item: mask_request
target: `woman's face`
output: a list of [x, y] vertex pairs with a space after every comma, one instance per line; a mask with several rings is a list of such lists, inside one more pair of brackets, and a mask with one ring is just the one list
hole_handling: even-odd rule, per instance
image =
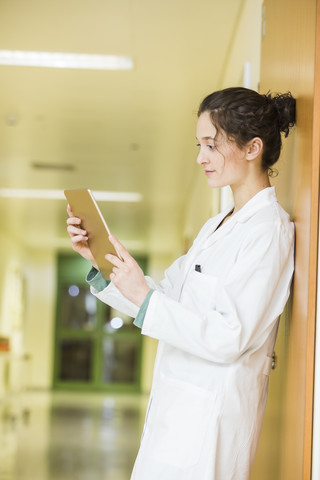
[[233, 142], [228, 139], [223, 131], [217, 135], [217, 131], [212, 122], [209, 112], [203, 112], [198, 119], [197, 128], [197, 138], [200, 149], [197, 159], [197, 163], [203, 167], [205, 175], [207, 176], [208, 184], [211, 188], [226, 186], [226, 185], [235, 186], [243, 184], [248, 176], [249, 163], [246, 158], [246, 149], [241, 149]]

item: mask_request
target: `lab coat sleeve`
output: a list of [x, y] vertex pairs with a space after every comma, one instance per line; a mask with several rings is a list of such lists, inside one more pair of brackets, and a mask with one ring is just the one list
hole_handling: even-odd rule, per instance
[[214, 362], [223, 363], [230, 363], [235, 361], [246, 351], [262, 344], [282, 312], [289, 295], [291, 279], [293, 271], [293, 229], [284, 228], [281, 224], [276, 227], [265, 224], [251, 231], [240, 250], [237, 259], [230, 271], [220, 281], [218, 277], [212, 292], [198, 287], [197, 295], [201, 307], [201, 299], [206, 300], [206, 296], [211, 295], [215, 296], [215, 308], [201, 313], [195, 309], [186, 308], [183, 304], [170, 298], [161, 291], [155, 291], [151, 298], [143, 324], [142, 334], [161, 340], [181, 350]]
[[[91, 293], [97, 297], [98, 299], [116, 309], [134, 318], [138, 315], [140, 309], [136, 305], [125, 298], [111, 281], [103, 290], [96, 289], [92, 284], [90, 288]], [[157, 283], [149, 276], [145, 276], [148, 286], [152, 289], [169, 297], [169, 298], [174, 296], [174, 290], [176, 283], [176, 278], [180, 276], [184, 266], [185, 259], [187, 255], [183, 255], [176, 260], [175, 260], [169, 268], [165, 272], [164, 278], [161, 282]], [[202, 228], [194, 242], [190, 250], [197, 247], [197, 244], [205, 233], [212, 228], [213, 219], [209, 219]]]
[[134, 321], [133, 324], [139, 328], [142, 328], [145, 316], [150, 300], [151, 297], [154, 291], [154, 290], [151, 289], [146, 296], [144, 300]]
[[[103, 302], [109, 305], [113, 308], [121, 312], [134, 318], [139, 314], [139, 307], [124, 297], [113, 283], [111, 282], [101, 291], [91, 285], [90, 292]], [[169, 296], [173, 295], [174, 285], [174, 279], [180, 275], [180, 271], [183, 265], [185, 255], [179, 258], [166, 270], [164, 279], [159, 283], [155, 283], [151, 277], [145, 276], [148, 286], [152, 289]]]

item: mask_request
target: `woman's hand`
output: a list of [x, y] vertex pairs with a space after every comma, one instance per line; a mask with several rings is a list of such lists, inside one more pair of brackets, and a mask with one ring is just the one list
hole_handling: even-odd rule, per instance
[[67, 210], [69, 217], [67, 220], [67, 231], [71, 239], [72, 245], [73, 250], [80, 254], [83, 257], [91, 262], [94, 267], [98, 270], [98, 266], [97, 266], [89, 248], [88, 243], [88, 239], [87, 232], [81, 228], [81, 218], [75, 217], [71, 209], [70, 205], [68, 205]]
[[110, 254], [106, 254], [106, 259], [114, 265], [112, 272], [110, 275], [110, 279], [114, 284], [126, 298], [134, 303], [139, 307], [141, 306], [146, 296], [150, 290], [150, 288], [147, 284], [142, 270], [137, 263], [124, 247], [114, 236], [110, 235], [109, 239], [114, 246], [117, 252], [119, 253], [123, 260], [120, 260], [117, 256]]

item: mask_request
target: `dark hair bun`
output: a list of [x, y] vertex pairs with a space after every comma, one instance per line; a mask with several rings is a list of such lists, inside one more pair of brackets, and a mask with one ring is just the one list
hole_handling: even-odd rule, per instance
[[217, 131], [223, 130], [229, 139], [236, 142], [239, 148], [243, 148], [252, 138], [259, 137], [263, 141], [262, 164], [263, 169], [272, 172], [272, 165], [278, 160], [282, 145], [282, 133], [288, 136], [290, 128], [295, 124], [296, 110], [296, 102], [290, 92], [282, 94], [278, 93], [273, 95], [269, 92], [265, 95], [243, 87], [231, 87], [213, 93], [207, 96], [201, 103], [198, 112], [198, 117], [205, 111], [210, 112], [211, 120]]
[[283, 94], [277, 94], [273, 97], [269, 94], [266, 95], [267, 99], [276, 109], [278, 113], [279, 119], [279, 123], [280, 131], [284, 133], [286, 138], [288, 136], [290, 128], [293, 127], [296, 121], [296, 100], [292, 96], [290, 92]]

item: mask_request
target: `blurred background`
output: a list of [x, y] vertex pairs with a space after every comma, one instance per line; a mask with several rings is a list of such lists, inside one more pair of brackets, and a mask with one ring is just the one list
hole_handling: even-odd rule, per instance
[[[221, 87], [244, 83], [245, 68], [248, 72], [247, 84], [253, 88], [258, 88], [261, 29], [261, 2], [240, 0], [188, 2], [118, 1], [87, 1], [49, 2], [33, 0], [26, 2], [0, 1], [0, 50], [122, 55], [132, 57], [133, 67], [128, 70], [105, 70], [0, 66], [0, 95], [1, 99], [0, 146], [1, 172], [0, 189], [1, 241], [2, 250], [0, 286], [2, 294], [1, 331], [10, 336], [12, 350], [32, 352], [32, 387], [46, 389], [65, 381], [61, 356], [77, 356], [76, 340], [68, 346], [62, 337], [61, 328], [69, 335], [89, 335], [82, 339], [89, 364], [98, 360], [91, 337], [95, 328], [106, 328], [108, 312], [95, 312], [94, 299], [85, 310], [86, 289], [82, 285], [79, 294], [69, 295], [68, 284], [83, 284], [89, 267], [73, 256], [66, 233], [66, 203], [62, 193], [64, 188], [88, 188], [99, 191], [139, 194], [141, 200], [98, 202], [110, 228], [151, 275], [162, 278], [163, 271], [190, 243], [213, 211], [220, 209], [219, 196], [206, 187], [206, 180], [196, 162], [197, 152], [195, 134], [198, 105], [204, 96]], [[90, 389], [101, 387], [95, 365], [91, 365], [92, 376], [82, 379]], [[141, 381], [143, 390], [150, 389], [150, 375], [144, 370]], [[53, 375], [55, 359], [59, 364], [59, 370]], [[60, 192], [61, 199], [47, 198]]]
[[[157, 342], [141, 336], [128, 317], [101, 304], [91, 295], [85, 281], [90, 265], [72, 252], [66, 232], [66, 202], [63, 195], [64, 188], [89, 188], [97, 193], [98, 203], [111, 230], [124, 244], [148, 274], [159, 280], [172, 261], [187, 250], [204, 222], [225, 207], [230, 198], [228, 189], [210, 191], [196, 160], [197, 152], [195, 134], [198, 106], [203, 97], [215, 90], [231, 86], [244, 86], [265, 92], [271, 89], [285, 89], [309, 98], [313, 90], [315, 13], [316, 1], [308, 0], [304, 12], [297, 2], [290, 6], [296, 23], [282, 23], [282, 13], [290, 8], [285, 2], [278, 12], [273, 1], [251, 0], [178, 0], [157, 2], [153, 0], [55, 0], [0, 0], [0, 287], [0, 406], [1, 412], [0, 479], [128, 479], [139, 443], [151, 380]], [[97, 61], [107, 55], [126, 57], [127, 64], [83, 67], [60, 63], [57, 67], [19, 65], [24, 52], [36, 62], [36, 52], [86, 55], [86, 60]], [[282, 57], [272, 43], [276, 37], [284, 49], [300, 21], [304, 24], [299, 39], [310, 50], [294, 52], [295, 62], [312, 60], [296, 75], [306, 81], [291, 85], [293, 67], [282, 74]], [[252, 478], [280, 478], [280, 454], [266, 432]], [[285, 161], [279, 167], [286, 175], [277, 192], [284, 207], [295, 217], [293, 170]], [[278, 423], [280, 409], [270, 410], [270, 426]], [[292, 138], [286, 149], [291, 156], [300, 134]], [[276, 398], [282, 395], [280, 370], [275, 389]], [[69, 63], [80, 58], [68, 56]], [[286, 327], [292, 315], [287, 312]]]

